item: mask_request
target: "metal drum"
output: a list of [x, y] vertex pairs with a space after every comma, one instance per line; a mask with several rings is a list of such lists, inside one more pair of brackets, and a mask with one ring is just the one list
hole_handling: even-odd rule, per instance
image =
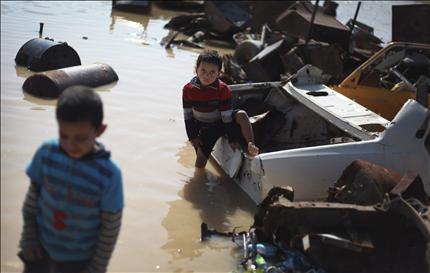
[[116, 73], [109, 65], [103, 64], [89, 64], [91, 65], [76, 66], [60, 69], [37, 73], [27, 78], [22, 87], [24, 91], [35, 96], [45, 98], [57, 98], [61, 93], [64, 90], [68, 87], [75, 85], [82, 85], [92, 87], [96, 87], [114, 82], [118, 80], [118, 77]]
[[81, 64], [79, 56], [76, 51], [65, 42], [56, 42], [50, 39], [34, 38], [25, 43], [19, 50], [15, 58], [15, 64], [25, 66], [29, 69], [35, 71], [43, 71], [79, 65]]

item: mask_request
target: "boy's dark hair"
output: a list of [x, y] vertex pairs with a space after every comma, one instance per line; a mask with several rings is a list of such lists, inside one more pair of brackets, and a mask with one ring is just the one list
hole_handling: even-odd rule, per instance
[[200, 53], [197, 59], [196, 64], [196, 70], [202, 62], [213, 64], [217, 65], [219, 70], [223, 69], [222, 68], [222, 59], [219, 55], [217, 51], [213, 50], [205, 50], [201, 53]]
[[97, 129], [101, 126], [103, 118], [103, 106], [102, 101], [99, 95], [92, 89], [88, 87], [84, 86], [72, 86], [63, 91], [59, 98], [58, 98], [56, 110], [56, 119], [66, 122], [73, 122], [90, 121], [93, 127]]

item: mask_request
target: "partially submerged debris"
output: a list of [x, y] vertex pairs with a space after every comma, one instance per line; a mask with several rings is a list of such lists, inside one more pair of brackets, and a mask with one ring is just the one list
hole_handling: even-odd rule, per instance
[[[339, 22], [335, 17], [337, 3], [330, 1], [324, 1], [323, 7], [318, 6], [318, 0], [314, 6], [310, 1], [299, 2], [295, 1], [275, 2], [277, 1], [249, 2], [232, 1], [228, 2], [216, 1], [204, 1], [204, 13], [198, 14], [194, 13], [182, 15], [172, 18], [165, 28], [182, 33], [190, 37], [176, 41], [170, 33], [161, 43], [167, 48], [172, 44], [178, 44], [198, 48], [204, 47], [200, 42], [208, 39], [214, 39], [226, 41], [230, 43], [235, 41], [236, 47], [233, 57], [229, 56], [224, 64], [224, 77], [235, 84], [250, 82], [262, 82], [287, 78], [293, 74], [305, 64], [311, 64], [317, 66], [332, 76], [331, 83], [338, 84], [342, 79], [366, 60], [375, 52], [380, 49], [382, 41], [373, 35], [373, 29], [365, 24], [356, 20], [359, 8], [359, 4], [354, 18], [345, 25]], [[260, 53], [264, 55], [270, 55], [270, 59], [257, 57]], [[278, 50], [278, 42], [282, 44], [283, 50]], [[321, 55], [326, 58], [321, 61]]]
[[[375, 164], [365, 161], [356, 161], [346, 168], [343, 174], [335, 186], [348, 185], [352, 196], [375, 196], [375, 185], [382, 194], [375, 199], [365, 199], [365, 205], [359, 205], [364, 199], [360, 198], [341, 199], [345, 203], [339, 203], [335, 200], [324, 202], [306, 201], [294, 202], [294, 190], [290, 187], [272, 189], [264, 200], [259, 204], [254, 223], [247, 233], [242, 234], [242, 238], [231, 233], [229, 235], [243, 242], [238, 244], [243, 253], [243, 258], [240, 263], [248, 273], [267, 272], [287, 273], [294, 272], [304, 272], [337, 273], [348, 272], [357, 273], [361, 272], [378, 273], [384, 272], [407, 273], [430, 272], [430, 214], [429, 199], [420, 200], [423, 192], [422, 182], [416, 174], [408, 173], [400, 181], [407, 181], [414, 177], [413, 182], [398, 182], [398, 174]], [[344, 182], [351, 177], [352, 181], [349, 185]]]
[[77, 52], [65, 42], [56, 42], [52, 39], [46, 38], [35, 38], [26, 42], [19, 50], [15, 58], [16, 64], [24, 66], [33, 71], [42, 71], [55, 69], [73, 66], [80, 65], [81, 61]]
[[252, 160], [240, 152], [231, 150], [226, 139], [220, 138], [215, 146], [212, 156], [225, 172], [258, 204], [273, 186], [293, 186], [297, 200], [311, 200], [323, 198], [329, 185], [336, 180], [344, 168], [356, 159], [364, 159], [394, 170], [402, 174], [409, 170], [417, 172], [424, 183], [426, 193], [430, 194], [429, 152], [430, 130], [429, 110], [413, 100], [408, 100], [391, 122], [367, 108], [340, 94], [324, 84], [327, 78], [319, 69], [311, 66], [305, 66], [286, 83], [275, 82], [251, 84], [230, 85], [232, 90], [234, 109], [244, 109], [252, 119], [256, 144], [260, 149], [260, 154]]
[[91, 87], [96, 87], [117, 81], [118, 77], [116, 73], [109, 65], [103, 64], [91, 64], [89, 65], [82, 65], [36, 73], [27, 78], [22, 87], [24, 91], [35, 96], [45, 98], [57, 98], [67, 87], [75, 85], [83, 85]]

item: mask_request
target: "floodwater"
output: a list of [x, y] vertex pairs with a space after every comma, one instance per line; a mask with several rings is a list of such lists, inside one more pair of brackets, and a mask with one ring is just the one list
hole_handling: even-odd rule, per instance
[[[24, 171], [35, 150], [43, 140], [58, 135], [54, 112], [55, 100], [41, 100], [24, 93], [21, 88], [24, 81], [33, 72], [15, 65], [14, 59], [20, 47], [29, 40], [38, 36], [39, 22], [45, 22], [43, 37], [49, 36], [57, 41], [65, 41], [79, 53], [82, 64], [105, 63], [113, 67], [119, 77], [119, 82], [96, 89], [105, 103], [105, 121], [109, 127], [100, 139], [112, 152], [113, 158], [122, 169], [125, 194], [125, 207], [122, 227], [118, 243], [109, 267], [110, 272], [230, 272], [238, 269], [240, 254], [235, 244], [225, 238], [212, 238], [206, 242], [200, 242], [200, 224], [204, 222], [220, 231], [245, 230], [252, 224], [256, 206], [232, 181], [224, 177], [214, 165], [209, 164], [205, 174], [195, 174], [193, 149], [187, 142], [182, 116], [181, 93], [182, 86], [193, 76], [194, 63], [199, 51], [185, 48], [164, 49], [159, 43], [167, 33], [163, 26], [176, 12], [161, 10], [154, 5], [150, 16], [140, 15], [111, 10], [111, 1], [21, 1], [1, 1], [1, 272], [19, 272], [23, 268], [16, 255], [22, 222], [20, 209], [29, 183]], [[375, 27], [375, 34], [386, 42], [391, 39], [391, 4], [387, 2], [363, 2], [358, 20]], [[338, 18], [344, 23], [354, 15], [356, 2], [341, 2], [338, 11]], [[232, 51], [221, 44], [207, 44], [226, 53]]]

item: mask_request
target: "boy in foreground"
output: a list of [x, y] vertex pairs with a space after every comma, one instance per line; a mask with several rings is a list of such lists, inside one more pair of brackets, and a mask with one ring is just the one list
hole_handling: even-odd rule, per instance
[[48, 140], [39, 147], [26, 170], [31, 182], [24, 202], [23, 211], [24, 224], [19, 245], [21, 250], [18, 255], [24, 261], [24, 272], [85, 272], [92, 273], [105, 272], [116, 243], [121, 224], [122, 210], [124, 205], [121, 171], [110, 158], [110, 154], [96, 139], [107, 129], [103, 122], [103, 106], [100, 97], [91, 89], [80, 85], [69, 88], [62, 93], [57, 102], [56, 115], [59, 131], [59, 139]]
[[222, 60], [216, 51], [210, 50], [206, 50], [198, 56], [196, 63], [196, 76], [188, 83], [183, 88], [183, 105], [184, 117], [187, 135], [196, 152], [197, 157], [195, 163], [195, 168], [204, 168], [215, 144], [218, 138], [226, 134], [233, 150], [240, 148], [239, 141], [245, 141], [247, 148], [247, 152], [250, 157], [254, 157], [258, 154], [259, 150], [255, 143], [252, 128], [247, 113], [242, 110], [232, 110], [232, 97], [230, 88], [218, 78], [222, 67]]

